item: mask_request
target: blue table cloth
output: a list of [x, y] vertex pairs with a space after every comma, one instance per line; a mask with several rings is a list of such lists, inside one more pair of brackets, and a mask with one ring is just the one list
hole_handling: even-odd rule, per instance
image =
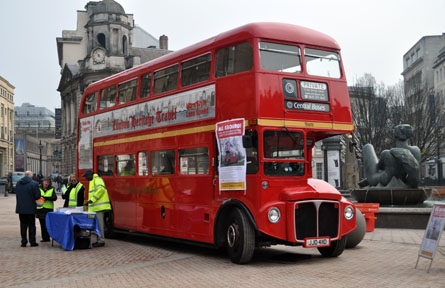
[[99, 224], [96, 217], [96, 213], [92, 212], [87, 212], [80, 214], [67, 214], [60, 212], [51, 212], [46, 215], [46, 224], [48, 232], [52, 239], [57, 242], [61, 244], [62, 248], [66, 250], [74, 250], [74, 227], [77, 226], [82, 229], [86, 229], [90, 230], [98, 235], [101, 235]]

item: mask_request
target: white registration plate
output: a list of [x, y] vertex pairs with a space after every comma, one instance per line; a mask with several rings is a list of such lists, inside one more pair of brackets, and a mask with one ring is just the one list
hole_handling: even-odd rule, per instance
[[330, 244], [330, 239], [328, 238], [310, 238], [306, 239], [305, 240], [305, 245], [304, 245], [306, 248], [321, 247], [329, 246]]

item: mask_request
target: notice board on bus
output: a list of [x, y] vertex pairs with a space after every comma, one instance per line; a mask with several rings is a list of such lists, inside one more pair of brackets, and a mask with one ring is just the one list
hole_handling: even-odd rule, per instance
[[219, 155], [219, 191], [230, 190], [246, 190], [246, 150], [243, 146], [242, 141], [242, 137], [244, 134], [245, 119], [234, 119], [216, 123], [216, 135], [218, 143]]

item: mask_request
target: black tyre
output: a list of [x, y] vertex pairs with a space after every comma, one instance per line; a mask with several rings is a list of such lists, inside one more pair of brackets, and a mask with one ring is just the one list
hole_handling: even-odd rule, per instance
[[355, 247], [361, 242], [365, 235], [366, 231], [366, 222], [364, 216], [359, 209], [356, 209], [356, 225], [357, 225], [356, 229], [351, 232], [347, 235], [346, 236], [347, 240], [346, 244], [346, 248], [353, 248]]
[[247, 263], [253, 258], [255, 247], [255, 231], [246, 215], [238, 208], [234, 208], [229, 214], [227, 225], [225, 225], [226, 229], [226, 241], [228, 252], [229, 258], [233, 263], [242, 264]]
[[104, 237], [110, 239], [116, 238], [116, 234], [118, 233], [114, 232], [114, 221], [113, 212], [112, 210], [104, 214]]
[[336, 257], [342, 254], [345, 248], [346, 244], [346, 237], [344, 237], [339, 240], [335, 241], [332, 241], [330, 246], [328, 247], [318, 247], [319, 252], [325, 257]]

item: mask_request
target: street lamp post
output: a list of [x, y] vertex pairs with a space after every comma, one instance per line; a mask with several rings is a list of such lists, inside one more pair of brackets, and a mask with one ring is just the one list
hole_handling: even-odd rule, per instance
[[42, 173], [42, 150], [43, 146], [41, 140], [40, 141], [39, 145], [40, 155], [40, 164], [39, 169], [40, 171], [39, 170], [40, 175], [44, 175]]

